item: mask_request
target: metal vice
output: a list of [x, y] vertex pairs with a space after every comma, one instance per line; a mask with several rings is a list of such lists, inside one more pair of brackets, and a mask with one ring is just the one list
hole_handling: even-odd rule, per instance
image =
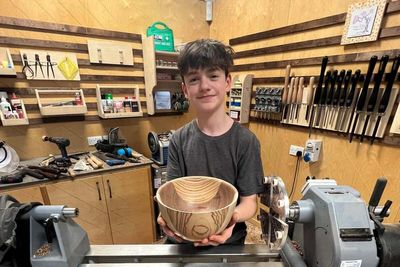
[[89, 241], [87, 233], [77, 224], [70, 218], [78, 216], [79, 210], [76, 208], [70, 208], [63, 206], [42, 205], [34, 207], [27, 213], [22, 216], [21, 219], [28, 219], [30, 225], [29, 229], [30, 235], [30, 256], [32, 267], [68, 267], [77, 266], [82, 260], [90, 248]]

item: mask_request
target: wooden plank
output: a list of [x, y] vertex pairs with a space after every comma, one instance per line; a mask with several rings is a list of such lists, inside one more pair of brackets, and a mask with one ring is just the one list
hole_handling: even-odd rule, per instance
[[[31, 118], [29, 119], [29, 123], [30, 125], [34, 125], [46, 123], [63, 123], [67, 122], [86, 121], [98, 121], [103, 120], [97, 115], [88, 115], [84, 116], [72, 116], [50, 117], [44, 118], [46, 117], [38, 118]], [[128, 119], [137, 119], [153, 117], [170, 116], [182, 115], [184, 113], [182, 112], [165, 112], [163, 113], [156, 113], [153, 115], [143, 114], [143, 117], [127, 118], [120, 118], [104, 119], [107, 120], [114, 120], [119, 119], [117, 120]]]
[[[291, 34], [308, 30], [324, 27], [337, 25], [344, 24], [346, 17], [347, 13], [342, 13], [336, 15], [309, 21], [270, 30], [260, 32], [243, 36], [230, 39], [229, 42], [230, 45], [236, 45], [274, 37], [283, 35], [287, 34]], [[400, 1], [395, 1], [393, 2], [389, 2], [385, 14], [389, 14], [394, 13], [400, 11]]]
[[[297, 66], [305, 66], [320, 65], [322, 60], [322, 55], [317, 57], [306, 58], [298, 59], [293, 59], [277, 61], [263, 62], [258, 63], [244, 64], [236, 65], [232, 67], [232, 71], [239, 71], [258, 70], [279, 68], [283, 68], [290, 64], [292, 67]], [[369, 61], [370, 57], [374, 55], [380, 57], [387, 54], [391, 58], [393, 58], [399, 54], [400, 54], [400, 49], [395, 49], [393, 50], [375, 51], [371, 52], [357, 53], [338, 55], [329, 56], [329, 63], [345, 63], [364, 62]]]
[[[87, 53], [88, 51], [87, 44], [72, 43], [53, 41], [24, 38], [12, 37], [4, 36], [0, 36], [0, 44], [10, 47], [33, 47], [34, 49], [43, 48], [58, 49], [65, 50], [69, 50], [79, 52], [83, 52]], [[132, 49], [134, 56], [138, 56], [143, 57], [142, 49]]]
[[229, 40], [229, 45], [234, 45], [246, 43], [259, 40], [270, 38], [287, 34], [291, 34], [307, 30], [315, 29], [323, 27], [336, 25], [340, 24], [344, 24], [346, 17], [346, 13], [339, 14], [327, 17], [287, 26], [270, 30], [256, 33], [240, 37], [234, 38]]
[[102, 29], [85, 27], [81, 26], [54, 23], [32, 20], [12, 17], [0, 16], [0, 25], [6, 28], [23, 29], [34, 30], [44, 32], [49, 32], [65, 34], [76, 35], [81, 35], [93, 37], [104, 37], [112, 39], [123, 39], [138, 43], [141, 43], [141, 36], [140, 34], [124, 32], [106, 30]]
[[87, 52], [88, 51], [87, 46], [86, 44], [71, 43], [54, 41], [41, 40], [15, 37], [0, 36], [0, 44], [2, 44], [8, 46], [15, 46], [34, 47], [35, 49], [40, 48], [49, 48], [54, 49], [71, 50], [76, 51]]
[[[143, 63], [134, 62], [134, 66], [122, 65], [100, 64], [96, 64], [92, 63], [91, 64], [89, 59], [77, 59], [79, 67], [86, 67], [91, 66], [89, 67], [97, 69], [106, 68], [112, 70], [121, 69], [125, 69], [130, 68], [139, 70], [143, 70]], [[22, 62], [21, 55], [19, 54], [11, 54], [11, 56], [13, 60], [14, 65], [21, 65], [22, 67]]]
[[[0, 87], [0, 91], [4, 91], [10, 93], [16, 93], [17, 96], [21, 98], [30, 98], [35, 97], [35, 89], [46, 90], [71, 90], [82, 89], [84, 93], [85, 96], [96, 96], [96, 89], [95, 87], [91, 88], [85, 88], [57, 87], [35, 87], [34, 89], [29, 87], [9, 88]], [[114, 94], [123, 94], [127, 92], [125, 91], [129, 91], [132, 89], [126, 88], [115, 88], [111, 89]], [[139, 92], [141, 97], [145, 97], [145, 89], [143, 88], [139, 88]]]
[[[340, 45], [341, 39], [341, 35], [335, 36], [299, 42], [281, 45], [274, 46], [255, 49], [242, 51], [235, 53], [235, 59], [242, 58], [257, 56], [275, 53], [291, 51], [305, 49], [323, 47], [334, 45]], [[395, 37], [400, 36], [400, 26], [396, 26], [394, 27], [386, 28], [382, 29], [380, 35], [378, 39], [384, 38]]]
[[121, 76], [109, 75], [107, 76], [103, 75], [81, 75], [81, 81], [86, 81], [90, 82], [95, 81], [108, 81], [112, 82], [119, 81], [129, 81], [140, 82], [144, 82], [144, 77], [140, 76]]
[[275, 53], [291, 51], [305, 49], [319, 47], [323, 47], [340, 44], [341, 38], [340, 34], [339, 36], [335, 36], [299, 42], [280, 45], [274, 46], [255, 49], [236, 52], [234, 57], [235, 59], [262, 55]]
[[[65, 82], [69, 83], [73, 83], [75, 84], [81, 82], [92, 82], [97, 81], [95, 82], [100, 82], [105, 81], [103, 82], [129, 81], [140, 82], [144, 82], [144, 77], [142, 76], [125, 76], [119, 75], [121, 76], [113, 75], [93, 75], [84, 74], [80, 75], [81, 80], [79, 81], [66, 80]], [[25, 80], [30, 82], [33, 80], [28, 80], [26, 79], [24, 74], [20, 72], [17, 75], [16, 79], [20, 79]], [[40, 83], [54, 83], [54, 80], [40, 80]], [[57, 84], [61, 84], [65, 81], [57, 81]], [[13, 78], [8, 78], [11, 79], [15, 79]]]
[[[37, 104], [25, 104], [25, 108], [26, 110], [31, 112], [34, 111], [39, 111], [39, 108]], [[98, 110], [97, 109], [97, 102], [87, 102], [86, 104], [88, 111]], [[146, 106], [146, 101], [140, 101], [142, 107], [145, 108]], [[68, 116], [68, 114], [65, 115]]]

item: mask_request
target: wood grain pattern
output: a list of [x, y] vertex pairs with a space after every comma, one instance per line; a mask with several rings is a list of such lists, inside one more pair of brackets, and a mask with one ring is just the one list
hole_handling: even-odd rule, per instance
[[111, 228], [113, 239], [115, 244], [151, 243], [155, 240], [152, 191], [151, 186], [151, 181], [150, 166], [137, 168], [127, 171], [103, 175], [103, 181], [105, 188], [107, 205], [108, 205]]
[[218, 233], [225, 229], [230, 220], [238, 198], [238, 192], [232, 185], [222, 180], [210, 177], [200, 176], [189, 176], [173, 180], [161, 186], [157, 192], [156, 196], [160, 211], [168, 226], [177, 234], [183, 238], [190, 241], [198, 241], [210, 236]]
[[135, 42], [141, 42], [141, 35], [139, 34], [123, 32], [114, 31], [85, 27], [65, 24], [53, 23], [46, 22], [27, 19], [2, 16], [0, 16], [0, 25], [2, 26], [23, 29], [35, 30], [47, 32], [52, 32], [66, 34], [81, 35], [95, 37], [103, 37], [115, 39], [126, 39]]
[[52, 205], [66, 205], [70, 207], [79, 208], [79, 216], [74, 219], [81, 227], [87, 231], [89, 238], [91, 244], [113, 244], [113, 243], [107, 209], [107, 205], [105, 200], [102, 177], [100, 176], [94, 176], [96, 177], [54, 183], [46, 186], [50, 200]]
[[[321, 28], [345, 23], [347, 13], [342, 13], [326, 17], [303, 22], [270, 30], [264, 31], [243, 36], [230, 39], [229, 42], [230, 45], [237, 45], [275, 37], [287, 34], [294, 34], [299, 32]], [[393, 1], [388, 4], [386, 11], [386, 15], [400, 11], [400, 5], [399, 1]]]
[[9, 194], [21, 203], [25, 203], [36, 202], [43, 203], [43, 200], [39, 185], [34, 187], [24, 188], [9, 190], [1, 190], [1, 195]]

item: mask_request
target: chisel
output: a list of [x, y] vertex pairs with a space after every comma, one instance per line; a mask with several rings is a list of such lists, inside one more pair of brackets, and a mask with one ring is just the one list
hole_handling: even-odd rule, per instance
[[290, 111], [289, 111], [289, 115], [288, 113], [287, 115], [289, 109], [290, 110], [290, 108], [291, 102], [294, 86], [295, 81], [295, 77], [292, 77], [290, 81], [290, 83], [287, 96], [286, 108], [286, 112], [285, 119], [287, 119], [288, 115], [290, 116]]
[[349, 86], [352, 73], [352, 70], [348, 70], [346, 73], [344, 80], [344, 85], [343, 90], [340, 95], [339, 100], [338, 106], [339, 106], [338, 114], [336, 123], [335, 128], [335, 130], [339, 130], [339, 125], [343, 124], [342, 123], [343, 117], [343, 111], [345, 104], [348, 89], [348, 85]]
[[[338, 71], [336, 70], [335, 69], [325, 85], [321, 97], [321, 103], [322, 105], [320, 115], [316, 116], [318, 117], [319, 126], [320, 125], [322, 129], [324, 127], [325, 119], [326, 116], [328, 111], [327, 109], [327, 105], [330, 104], [333, 97], [334, 87], [336, 82]], [[323, 110], [323, 115], [322, 113]]]
[[333, 76], [333, 73], [331, 76], [331, 71], [327, 71], [325, 78], [324, 85], [321, 90], [321, 93], [318, 105], [317, 104], [318, 109], [316, 110], [315, 119], [315, 125], [317, 126], [321, 125], [320, 124], [321, 115], [324, 110], [322, 109], [326, 103], [327, 95], [329, 88], [330, 82]]
[[295, 118], [298, 122], [298, 117], [299, 107], [301, 107], [302, 103], [303, 93], [304, 81], [304, 77], [300, 77], [298, 88], [296, 104], [296, 107]]
[[400, 63], [400, 55], [398, 55], [394, 60], [390, 74], [389, 78], [387, 82], [385, 90], [383, 94], [379, 103], [378, 110], [377, 118], [370, 143], [372, 145], [376, 137], [376, 135], [382, 116], [384, 116], [388, 105], [392, 89], [399, 67]]
[[340, 73], [340, 74], [337, 81], [336, 89], [334, 92], [333, 98], [332, 98], [329, 123], [331, 125], [333, 120], [336, 109], [338, 106], [339, 102], [342, 92], [342, 85], [345, 77], [346, 71], [343, 69]]
[[306, 110], [306, 114], [305, 119], [308, 120], [309, 118], [309, 110], [312, 105], [312, 100], [314, 93], [314, 86], [315, 78], [313, 77], [311, 77], [309, 83], [308, 88], [307, 86], [306, 93], [305, 102], [307, 106]]
[[383, 55], [381, 59], [377, 75], [375, 80], [373, 89], [368, 101], [367, 106], [366, 113], [366, 117], [362, 131], [360, 139], [360, 143], [363, 142], [363, 139], [365, 135], [369, 120], [371, 115], [375, 108], [377, 101], [378, 94], [383, 76], [384, 75], [386, 66], [389, 59], [389, 55]]
[[299, 77], [296, 77], [295, 80], [292, 92], [291, 100], [290, 111], [290, 118], [291, 122], [293, 120], [294, 112], [296, 108], [297, 104], [296, 105], [297, 99], [298, 89], [299, 81]]
[[285, 120], [287, 116], [287, 112], [288, 94], [289, 87], [290, 75], [291, 66], [289, 65], [286, 66], [285, 80], [284, 85], [282, 98], [283, 112], [283, 119], [281, 120]]
[[[345, 104], [346, 109], [345, 109], [342, 121], [340, 126], [339, 128], [341, 131], [343, 127], [343, 123], [346, 117], [348, 112], [350, 109], [353, 102], [354, 97], [356, 94], [356, 90], [357, 86], [360, 76], [361, 72], [360, 69], [357, 69], [352, 78], [352, 85], [350, 90], [346, 97]], [[349, 133], [352, 119], [353, 117], [354, 112], [352, 111], [351, 110], [351, 115], [349, 121], [348, 127], [346, 133], [346, 134]]]
[[351, 144], [354, 134], [354, 132], [357, 126], [358, 122], [358, 118], [364, 107], [366, 100], [369, 84], [377, 61], [377, 56], [372, 56], [370, 59], [368, 68], [363, 85], [363, 87], [358, 98], [355, 111], [356, 113], [352, 129], [349, 135], [349, 141]]
[[328, 58], [329, 57], [325, 56], [322, 58], [321, 69], [317, 87], [315, 90], [315, 94], [313, 103], [313, 107], [311, 110], [311, 114], [309, 124], [309, 136], [311, 136], [311, 132], [313, 124], [314, 114], [314, 109], [317, 109], [317, 106], [319, 103], [322, 91], [322, 85], [326, 68], [326, 67], [328, 63]]

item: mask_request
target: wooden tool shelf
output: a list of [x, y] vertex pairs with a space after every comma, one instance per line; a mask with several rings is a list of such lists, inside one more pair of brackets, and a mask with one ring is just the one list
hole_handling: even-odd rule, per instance
[[10, 53], [8, 49], [6, 48], [0, 48], [0, 76], [10, 76], [15, 77], [16, 75], [16, 73], [13, 61]]
[[[98, 111], [99, 117], [105, 119], [118, 118], [139, 117], [143, 116], [140, 100], [139, 87], [136, 85], [117, 85], [113, 86], [109, 85], [100, 85], [98, 84], [96, 88], [96, 94]], [[129, 101], [125, 107], [123, 102], [124, 112], [113, 112], [116, 110], [105, 110], [105, 105], [109, 104], [106, 99], [102, 99], [102, 95], [106, 93], [112, 93], [112, 89], [126, 89], [126, 90], [132, 98], [130, 99], [125, 99], [122, 97], [113, 97], [112, 102], [113, 100], [113, 108], [114, 106], [114, 101], [119, 101], [124, 102], [125, 101]], [[137, 110], [138, 111], [132, 111], [132, 104], [134, 104]], [[126, 111], [127, 108], [131, 110], [131, 111]]]
[[[43, 90], [35, 89], [35, 92], [39, 107], [40, 112], [42, 116], [52, 116], [75, 115], [82, 115], [87, 113], [87, 107], [82, 89], [74, 90]], [[47, 97], [43, 97], [43, 95], [47, 95]], [[79, 98], [77, 97], [79, 93]]]
[[28, 117], [26, 111], [25, 106], [22, 99], [20, 100], [24, 118], [20, 118], [16, 119], [17, 118], [12, 118], [6, 119], [3, 114], [4, 113], [0, 112], [0, 117], [3, 126], [11, 126], [24, 125], [28, 125], [29, 123]]
[[[172, 103], [172, 94], [182, 93], [181, 88], [181, 79], [178, 72], [177, 61], [179, 53], [177, 52], [156, 51], [154, 45], [154, 39], [153, 35], [148, 37], [143, 37], [142, 44], [143, 42], [143, 61], [145, 77], [145, 86], [146, 94], [147, 112], [150, 116], [156, 113], [175, 112], [181, 112], [174, 109], [174, 103]], [[170, 108], [162, 109], [157, 108], [157, 105], [155, 96], [156, 92], [171, 92], [171, 103]]]
[[233, 85], [230, 91], [229, 96], [229, 116], [234, 119], [241, 123], [249, 123], [250, 107], [252, 86], [252, 82], [253, 74], [244, 74], [242, 75], [237, 75], [233, 77], [232, 83]]

